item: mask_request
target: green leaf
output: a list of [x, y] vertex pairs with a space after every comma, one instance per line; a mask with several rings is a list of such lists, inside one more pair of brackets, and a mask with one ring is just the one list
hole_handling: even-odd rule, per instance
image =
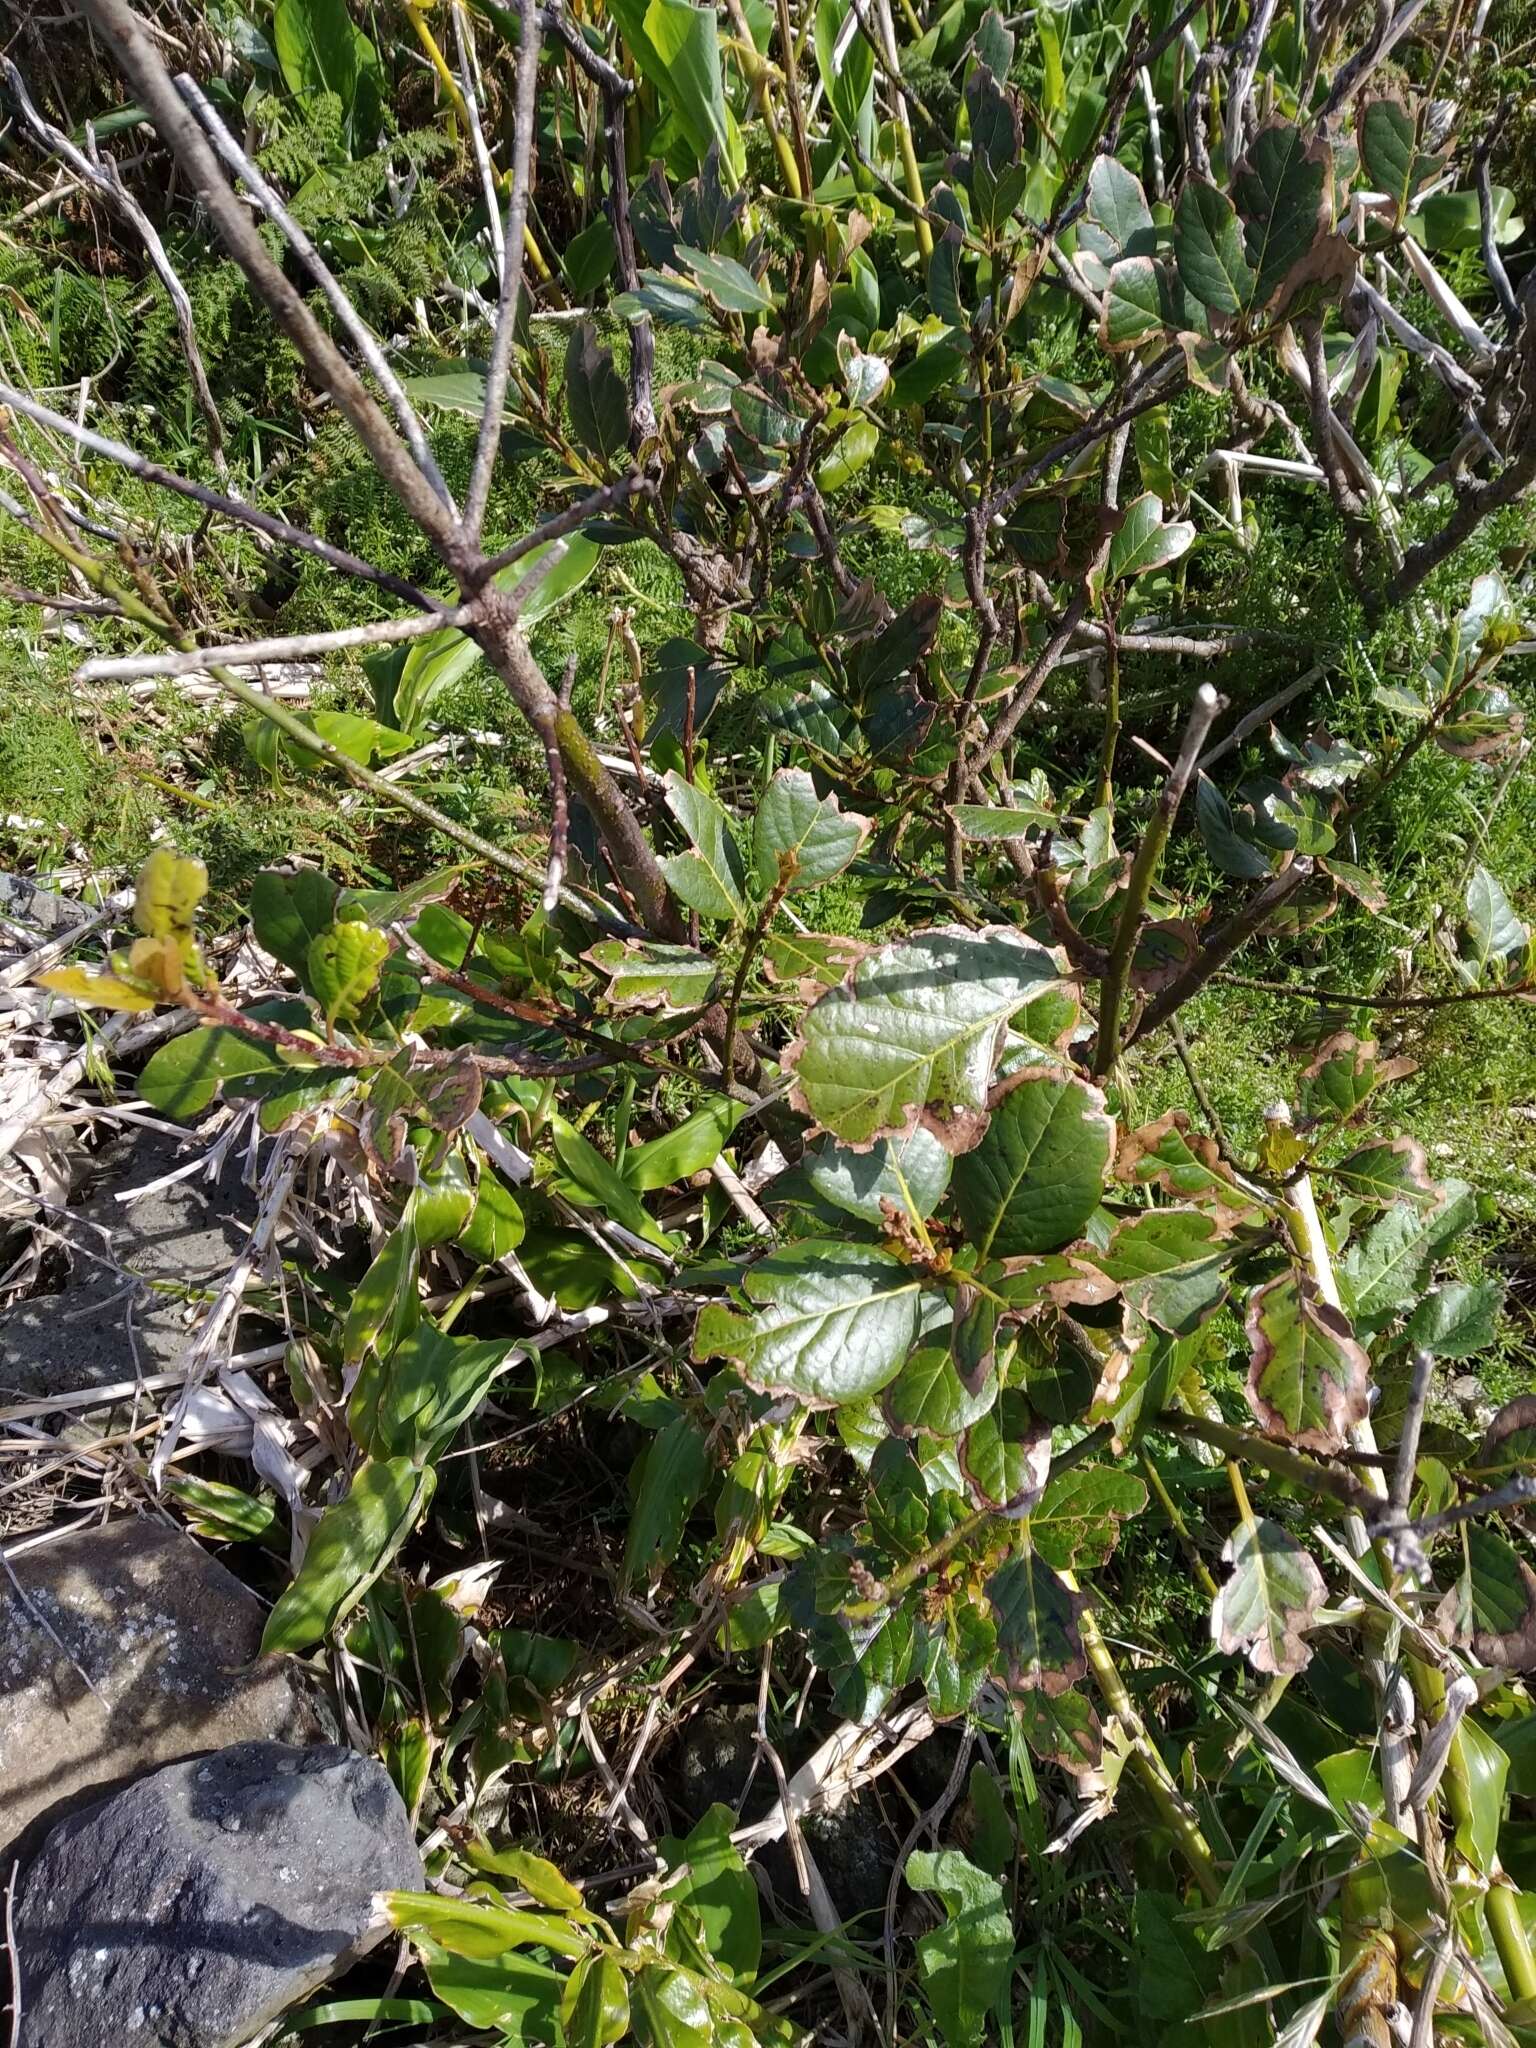
[[1472, 1283], [1451, 1280], [1422, 1298], [1405, 1326], [1404, 1337], [1409, 1345], [1443, 1358], [1463, 1359], [1489, 1347], [1495, 1341], [1499, 1313], [1503, 1303], [1503, 1288], [1495, 1279]]
[[979, 1145], [957, 1158], [954, 1169], [954, 1197], [969, 1240], [980, 1258], [1007, 1258], [1053, 1251], [1076, 1237], [1098, 1206], [1114, 1145], [1115, 1127], [1098, 1089], [1060, 1070], [1031, 1068], [1009, 1075]]
[[419, 1249], [413, 1227], [404, 1221], [388, 1236], [353, 1289], [342, 1325], [342, 1362], [355, 1367], [370, 1351], [389, 1351], [419, 1319]]
[[1118, 1544], [1120, 1522], [1139, 1516], [1147, 1506], [1147, 1485], [1136, 1475], [1103, 1467], [1077, 1466], [1052, 1477], [1028, 1520], [1029, 1541], [1046, 1564], [1058, 1570], [1085, 1571], [1102, 1567]]
[[891, 1428], [900, 1435], [922, 1434], [943, 1438], [957, 1437], [985, 1414], [997, 1397], [996, 1374], [987, 1374], [979, 1392], [972, 1392], [960, 1376], [950, 1350], [942, 1345], [927, 1345], [912, 1352], [883, 1397], [884, 1414]]
[[875, 54], [867, 38], [856, 30], [850, 37], [844, 33], [852, 0], [817, 0], [814, 22], [814, 48], [822, 87], [836, 124], [845, 143], [857, 138], [867, 156], [872, 154], [875, 140], [874, 90]]
[[1500, 1532], [1485, 1521], [1474, 1521], [1466, 1527], [1467, 1563], [1474, 1650], [1482, 1661], [1507, 1669], [1526, 1671], [1536, 1668], [1536, 1573]]
[[1195, 527], [1188, 521], [1164, 522], [1162, 501], [1150, 490], [1137, 498], [1126, 509], [1123, 522], [1112, 540], [1105, 574], [1110, 582], [1134, 577], [1166, 566], [1187, 552], [1195, 538]]
[[559, 1190], [580, 1206], [600, 1209], [626, 1230], [668, 1252], [671, 1241], [650, 1216], [633, 1187], [572, 1123], [553, 1112], [548, 1119], [548, 1127], [563, 1174]]
[[1087, 216], [1107, 237], [1117, 255], [1126, 253], [1133, 243], [1153, 235], [1153, 220], [1140, 179], [1116, 158], [1108, 154], [1099, 154], [1093, 159], [1088, 178]]
[[1306, 258], [1316, 241], [1332, 227], [1332, 156], [1326, 142], [1306, 137], [1299, 129], [1277, 121], [1258, 131], [1233, 178], [1233, 193], [1245, 223], [1245, 254], [1255, 279], [1250, 302], [1257, 309], [1268, 305], [1292, 271]]
[[560, 2003], [561, 2030], [567, 2048], [610, 2048], [628, 2033], [630, 2021], [629, 1992], [624, 1972], [614, 1956], [599, 1952], [581, 1960], [568, 1978]]
[[562, 254], [561, 264], [572, 295], [577, 303], [587, 302], [613, 273], [616, 257], [616, 246], [612, 227], [606, 216], [600, 215], [569, 242]]
[[625, 1151], [621, 1171], [625, 1184], [640, 1192], [655, 1191], [691, 1177], [713, 1165], [745, 1111], [742, 1105], [722, 1096], [707, 1102], [670, 1131]]
[[585, 319], [572, 327], [566, 353], [566, 396], [577, 444], [605, 466], [611, 466], [627, 454], [631, 427], [630, 406], [625, 384], [614, 367], [612, 351], [599, 345], [595, 325]]
[[667, 805], [687, 833], [694, 851], [664, 858], [660, 863], [673, 891], [687, 907], [709, 917], [731, 921], [746, 919], [748, 884], [744, 862], [735, 841], [727, 814], [715, 800], [675, 771], [668, 771], [663, 788]]
[[672, 1871], [686, 1866], [687, 1876], [667, 1888], [667, 1897], [699, 1914], [709, 1955], [738, 1985], [749, 1986], [758, 1974], [762, 1950], [761, 1910], [757, 1885], [730, 1836], [737, 1817], [728, 1805], [714, 1803], [684, 1839], [666, 1835], [658, 1844], [659, 1855]]
[[1164, 267], [1147, 254], [1118, 259], [1109, 269], [1103, 294], [1104, 311], [1099, 334], [1104, 347], [1112, 352], [1138, 346], [1153, 336], [1162, 334], [1168, 324], [1168, 291]]
[[903, 1137], [877, 1140], [870, 1149], [859, 1152], [827, 1140], [806, 1156], [806, 1176], [820, 1198], [872, 1224], [883, 1224], [889, 1203], [899, 1213], [926, 1222], [950, 1185], [952, 1156], [933, 1134], [919, 1124]]
[[310, 942], [306, 957], [305, 980], [320, 1006], [328, 1028], [340, 1019], [355, 1017], [373, 995], [391, 946], [385, 934], [359, 922], [335, 924]]
[[775, 301], [771, 291], [743, 265], [729, 256], [714, 254], [680, 244], [675, 251], [679, 263], [687, 268], [704, 291], [728, 312], [757, 315], [774, 311]]
[[1312, 1653], [1302, 1637], [1313, 1626], [1326, 1597], [1326, 1585], [1313, 1559], [1281, 1525], [1266, 1519], [1238, 1524], [1222, 1553], [1233, 1572], [1217, 1595], [1211, 1622], [1212, 1637], [1225, 1655], [1246, 1651], [1255, 1670], [1268, 1676], [1293, 1675], [1306, 1667]]
[[613, 9], [642, 74], [660, 89], [701, 164], [714, 144], [718, 148], [722, 165], [736, 169], [739, 147], [726, 106], [716, 14], [712, 8], [694, 6], [690, 0], [651, 0], [644, 12], [642, 33], [635, 33], [640, 10], [635, 4]]
[[313, 869], [300, 868], [290, 873], [264, 869], [255, 876], [251, 889], [250, 915], [254, 936], [260, 946], [302, 978], [306, 970], [309, 944], [334, 922], [338, 887], [329, 877]]
[[373, 1457], [409, 1457], [419, 1465], [435, 1460], [482, 1403], [511, 1348], [511, 1339], [474, 1339], [451, 1336], [428, 1322], [420, 1322], [362, 1361], [347, 1410], [348, 1424], [357, 1443]]
[[1468, 1812], [1456, 1829], [1455, 1844], [1463, 1857], [1487, 1879], [1499, 1869], [1498, 1849], [1505, 1804], [1505, 1789], [1509, 1768], [1508, 1755], [1469, 1713], [1464, 1716], [1456, 1734]]
[[1231, 200], [1214, 186], [1199, 179], [1190, 179], [1181, 192], [1175, 213], [1174, 254], [1181, 281], [1197, 300], [1209, 310], [1231, 316], [1245, 310], [1253, 296], [1255, 280], [1244, 253], [1242, 232]]
[[1434, 1265], [1453, 1240], [1476, 1219], [1476, 1201], [1468, 1184], [1452, 1179], [1444, 1184], [1439, 1206], [1426, 1212], [1421, 1203], [1398, 1202], [1350, 1244], [1339, 1267], [1356, 1317], [1373, 1323], [1416, 1302], [1425, 1290]]
[[1049, 1471], [1051, 1452], [1051, 1426], [1035, 1416], [1017, 1389], [1004, 1388], [996, 1404], [968, 1428], [961, 1448], [960, 1465], [970, 1498], [978, 1506], [1014, 1520], [1030, 1514], [1038, 1502]]
[[521, 1207], [510, 1189], [488, 1165], [481, 1163], [474, 1207], [467, 1224], [459, 1231], [458, 1243], [474, 1258], [488, 1264], [496, 1263], [518, 1248], [524, 1237], [525, 1222]]
[[[458, 628], [446, 628], [411, 643], [394, 686], [390, 709], [397, 724], [411, 735], [420, 735], [437, 702], [483, 658], [478, 644]], [[494, 578], [496, 588], [509, 593], [526, 584], [528, 588], [519, 605], [519, 625], [524, 634], [531, 633], [586, 581], [597, 564], [599, 545], [579, 533], [544, 543], [530, 550]]]
[[[197, 1115], [212, 1102], [222, 1082], [268, 1077], [294, 1071], [294, 1063], [271, 1046], [246, 1036], [234, 1028], [216, 1026], [193, 1029], [157, 1048], [139, 1075], [138, 1092], [154, 1109], [184, 1120]], [[315, 1046], [316, 1063], [323, 1059], [323, 1047]]]
[[434, 1994], [471, 2028], [504, 2030], [504, 2040], [521, 2043], [546, 2043], [555, 2039], [564, 1980], [556, 1970], [525, 1955], [507, 1951], [486, 1960], [454, 1955], [424, 1933], [412, 1937]]
[[1021, 837], [1032, 828], [1055, 830], [1059, 824], [1059, 817], [1038, 805], [1022, 803], [1014, 807], [955, 804], [948, 809], [963, 837], [970, 842], [993, 843]]
[[1237, 1182], [1237, 1176], [1213, 1139], [1194, 1130], [1187, 1112], [1175, 1109], [1121, 1138], [1115, 1161], [1116, 1177], [1133, 1185], [1156, 1185], [1175, 1199], [1198, 1202], [1203, 1199], [1235, 1209], [1252, 1210], [1253, 1199]]
[[360, 1602], [414, 1527], [431, 1496], [435, 1474], [403, 1457], [364, 1465], [356, 1472], [346, 1498], [326, 1509], [312, 1535], [300, 1571], [269, 1614], [261, 1644], [262, 1654], [299, 1652], [322, 1640], [330, 1629]]
[[1005, 1658], [1011, 1685], [1026, 1691], [1038, 1689], [1053, 1698], [1087, 1674], [1080, 1622], [1086, 1602], [1082, 1594], [1067, 1587], [1063, 1580], [1031, 1550], [1011, 1559], [988, 1579], [985, 1592], [996, 1616], [999, 1649]]
[[1174, 1337], [1191, 1333], [1215, 1311], [1226, 1294], [1228, 1269], [1241, 1248], [1231, 1243], [1221, 1222], [1206, 1212], [1183, 1208], [1155, 1209], [1118, 1226], [1100, 1262], [1105, 1273], [1120, 1285], [1125, 1300], [1141, 1315]]
[[149, 855], [141, 865], [136, 880], [133, 919], [141, 933], [151, 938], [178, 937], [191, 934], [198, 907], [208, 888], [207, 868], [201, 860], [179, 856], [170, 847], [161, 846]]
[[1032, 998], [1059, 981], [1058, 961], [1046, 949], [1010, 928], [938, 927], [879, 949], [860, 961], [848, 984], [829, 991], [804, 1015], [801, 1037], [782, 1054], [783, 1065], [796, 1074], [793, 1104], [845, 1143], [859, 1146], [882, 1134], [909, 1129], [919, 1110], [982, 1111], [1003, 1025]]
[[1440, 158], [1419, 152], [1416, 121], [1412, 112], [1399, 98], [1381, 97], [1366, 102], [1357, 109], [1357, 130], [1362, 163], [1372, 186], [1385, 194], [1392, 204], [1395, 223], [1401, 221], [1410, 209], [1417, 188], [1438, 173], [1442, 165]]
[[741, 1285], [747, 1313], [713, 1302], [699, 1312], [692, 1355], [699, 1360], [722, 1356], [734, 1359], [750, 1382], [770, 1392], [791, 1393], [812, 1406], [835, 1406], [869, 1397], [891, 1381], [916, 1340], [920, 1319], [921, 1277], [889, 1253], [870, 1247], [809, 1239], [770, 1254], [745, 1272]]
[[917, 1943], [918, 1969], [923, 1988], [947, 2048], [980, 2048], [989, 2019], [1009, 1986], [1014, 1952], [1013, 1928], [999, 1879], [976, 1867], [959, 1850], [915, 1851], [908, 1857], [904, 1876], [915, 1891], [938, 1893], [947, 1913], [944, 1925], [921, 1936]]
[[705, 1489], [713, 1470], [702, 1432], [688, 1414], [678, 1414], [643, 1452], [638, 1468], [638, 1486], [628, 1528], [621, 1574], [622, 1583], [627, 1589], [675, 1559], [689, 1516]]
[[633, 1979], [635, 2033], [645, 2048], [714, 2048], [715, 2029], [710, 2007], [693, 1972], [647, 1964]]
[[1469, 946], [1462, 956], [1474, 981], [1483, 982], [1491, 965], [1498, 964], [1501, 971], [1512, 962], [1523, 968], [1530, 945], [1530, 930], [1516, 915], [1499, 881], [1480, 863], [1474, 868], [1466, 889], [1466, 929]]
[[1341, 1450], [1369, 1411], [1370, 1366], [1366, 1353], [1353, 1336], [1347, 1317], [1320, 1299], [1310, 1277], [1294, 1267], [1256, 1291], [1250, 1301], [1246, 1326], [1251, 1358], [1246, 1390], [1250, 1406], [1266, 1433], [1326, 1455]]
[[1367, 1201], [1388, 1205], [1402, 1197], [1420, 1201], [1439, 1201], [1439, 1190], [1430, 1176], [1427, 1155], [1419, 1140], [1405, 1133], [1390, 1140], [1377, 1140], [1360, 1148], [1328, 1169], [1329, 1177], [1340, 1183], [1346, 1192]]
[[856, 855], [872, 827], [868, 818], [842, 810], [835, 795], [818, 798], [811, 776], [805, 770], [786, 768], [774, 773], [761, 800], [754, 823], [753, 859], [756, 894], [764, 899], [777, 884], [788, 866], [791, 892], [818, 887], [841, 872]]
[[1270, 858], [1237, 831], [1228, 801], [1206, 775], [1197, 776], [1196, 797], [1197, 825], [1207, 853], [1221, 872], [1242, 879], [1259, 879], [1271, 874]]
[[707, 1006], [718, 978], [717, 964], [689, 947], [648, 940], [617, 939], [601, 942], [590, 949], [585, 957], [610, 978], [605, 998], [617, 1008], [685, 1010]]

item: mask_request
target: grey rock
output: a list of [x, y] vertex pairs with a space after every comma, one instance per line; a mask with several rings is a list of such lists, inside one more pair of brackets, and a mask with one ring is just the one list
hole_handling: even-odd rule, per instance
[[0, 1862], [26, 1850], [68, 1807], [95, 1800], [130, 1778], [179, 1758], [259, 1738], [313, 1740], [321, 1731], [313, 1708], [287, 1666], [257, 1660], [263, 1623], [261, 1603], [198, 1544], [167, 1525], [130, 1517], [21, 1552], [0, 1577]]
[[423, 1887], [424, 1876], [406, 1809], [381, 1765], [339, 1745], [300, 1749], [272, 1743], [247, 1743], [167, 1768], [57, 1826], [21, 1879], [14, 1909], [21, 1982], [21, 2048], [237, 2048], [370, 1947], [383, 1930], [372, 1924], [375, 1892]]
[[116, 1195], [152, 1182], [186, 1160], [171, 1140], [130, 1140], [110, 1149], [95, 1187], [59, 1226], [74, 1247], [63, 1292], [30, 1298], [0, 1313], [0, 1402], [82, 1390], [168, 1369], [180, 1359], [190, 1337], [187, 1289], [205, 1295], [217, 1286], [245, 1243], [253, 1206], [233, 1167], [211, 1185], [200, 1176], [180, 1181], [131, 1203], [119, 1202]]

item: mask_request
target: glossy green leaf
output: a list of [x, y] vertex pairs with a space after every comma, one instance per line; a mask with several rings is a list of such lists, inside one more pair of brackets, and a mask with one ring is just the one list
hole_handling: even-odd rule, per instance
[[641, 1193], [669, 1187], [710, 1167], [715, 1162], [743, 1114], [743, 1106], [724, 1096], [712, 1098], [671, 1130], [625, 1151], [621, 1171], [625, 1184]]
[[1098, 1089], [1058, 1069], [1027, 1069], [1009, 1077], [980, 1142], [955, 1161], [952, 1191], [969, 1239], [980, 1257], [1008, 1258], [1051, 1251], [1074, 1239], [1098, 1206], [1114, 1147], [1115, 1127]]
[[1457, 1236], [1476, 1219], [1476, 1201], [1468, 1184], [1452, 1179], [1444, 1184], [1439, 1205], [1427, 1211], [1421, 1202], [1396, 1202], [1351, 1242], [1339, 1267], [1355, 1316], [1373, 1323], [1413, 1304], [1425, 1291], [1434, 1266]]
[[859, 1152], [826, 1139], [806, 1155], [806, 1176], [817, 1194], [825, 1201], [872, 1224], [882, 1225], [891, 1209], [923, 1222], [932, 1214], [949, 1186], [953, 1164], [950, 1153], [931, 1132], [919, 1124], [904, 1136], [877, 1140], [870, 1148]]
[[584, 320], [572, 327], [566, 351], [566, 398], [577, 444], [604, 466], [611, 466], [627, 455], [631, 426], [629, 399], [624, 381], [615, 368], [612, 351], [599, 345], [594, 324]]
[[1332, 224], [1332, 158], [1328, 145], [1281, 121], [1259, 129], [1233, 179], [1233, 193], [1244, 220], [1245, 257], [1255, 278], [1251, 299], [1256, 308], [1266, 307]]
[[629, 1588], [672, 1561], [677, 1553], [690, 1514], [703, 1493], [712, 1469], [702, 1432], [690, 1416], [680, 1413], [664, 1428], [641, 1455], [635, 1501], [629, 1520], [621, 1574], [623, 1584]]
[[1231, 1243], [1219, 1219], [1195, 1208], [1155, 1209], [1118, 1226], [1100, 1262], [1106, 1275], [1118, 1283], [1125, 1298], [1140, 1315], [1175, 1337], [1190, 1333], [1210, 1316], [1225, 1297], [1228, 1270], [1239, 1248]]
[[320, 1642], [332, 1627], [356, 1606], [396, 1553], [424, 1511], [431, 1496], [434, 1474], [403, 1457], [361, 1466], [345, 1498], [326, 1509], [314, 1531], [298, 1574], [276, 1603], [266, 1623], [261, 1644], [262, 1654], [298, 1652]]
[[713, 1804], [685, 1838], [663, 1837], [657, 1849], [671, 1870], [686, 1866], [687, 1874], [681, 1883], [669, 1886], [668, 1896], [699, 1914], [709, 1955], [738, 1985], [749, 1986], [757, 1975], [762, 1953], [761, 1907], [757, 1885], [730, 1836], [737, 1818], [727, 1805]]
[[579, 1962], [568, 1979], [560, 2003], [561, 2029], [567, 2048], [607, 2048], [623, 2039], [629, 2030], [630, 2012], [628, 1985], [624, 1972], [613, 1955], [598, 1953]]
[[919, 1433], [942, 1438], [955, 1438], [986, 1414], [998, 1395], [996, 1375], [985, 1376], [979, 1391], [972, 1391], [961, 1376], [948, 1345], [924, 1345], [913, 1351], [884, 1395], [884, 1413], [892, 1429], [903, 1436]]
[[[165, 1114], [186, 1120], [199, 1114], [213, 1101], [222, 1083], [279, 1076], [293, 1070], [293, 1062], [272, 1047], [229, 1027], [200, 1027], [176, 1037], [155, 1050], [139, 1076], [138, 1091], [145, 1101]], [[323, 1049], [317, 1043], [315, 1061], [323, 1059]]]
[[782, 1056], [797, 1078], [793, 1102], [845, 1144], [861, 1145], [883, 1134], [907, 1128], [925, 1105], [942, 1113], [983, 1109], [1002, 1026], [1060, 976], [1054, 955], [1008, 927], [975, 932], [958, 927], [940, 927], [881, 948], [860, 961], [848, 985], [828, 991], [804, 1016], [801, 1036]]
[[773, 775], [760, 802], [754, 823], [753, 854], [755, 893], [764, 898], [787, 872], [791, 892], [818, 887], [841, 872], [857, 854], [871, 828], [869, 819], [842, 809], [835, 795], [819, 798], [810, 775], [801, 769], [781, 769]]
[[1193, 177], [1182, 188], [1175, 213], [1174, 254], [1180, 277], [1187, 290], [1208, 310], [1233, 317], [1246, 308], [1254, 294], [1255, 279], [1244, 252], [1243, 236], [1232, 201], [1215, 186]]
[[1163, 568], [1187, 552], [1195, 537], [1195, 527], [1188, 521], [1164, 522], [1162, 502], [1155, 493], [1145, 492], [1127, 507], [1123, 521], [1111, 543], [1106, 572], [1110, 582], [1126, 579]]
[[329, 877], [313, 869], [300, 868], [293, 871], [261, 870], [253, 880], [250, 897], [250, 918], [256, 942], [295, 973], [304, 976], [310, 943], [334, 922], [338, 887]]
[[791, 1393], [812, 1406], [835, 1406], [875, 1394], [894, 1377], [917, 1337], [920, 1315], [921, 1277], [889, 1253], [872, 1247], [807, 1239], [769, 1255], [748, 1269], [741, 1282], [744, 1310], [713, 1302], [699, 1312], [693, 1347], [695, 1358], [730, 1357], [753, 1384], [770, 1391]]
[[688, 908], [715, 919], [738, 922], [746, 917], [749, 886], [744, 862], [734, 839], [727, 814], [715, 800], [675, 771], [667, 772], [664, 789], [666, 804], [688, 835], [693, 851], [666, 857], [660, 862], [671, 888]]
[[1409, 1345], [1444, 1358], [1465, 1359], [1490, 1346], [1495, 1341], [1504, 1288], [1495, 1279], [1472, 1283], [1452, 1280], [1425, 1295], [1405, 1324], [1404, 1336]]
[[1013, 1928], [999, 1879], [976, 1867], [957, 1849], [912, 1852], [907, 1859], [905, 1877], [914, 1891], [938, 1893], [946, 1910], [944, 1925], [920, 1937], [917, 1944], [918, 1970], [923, 1989], [947, 2048], [980, 2048], [991, 2017], [1010, 1981], [1014, 1950]]

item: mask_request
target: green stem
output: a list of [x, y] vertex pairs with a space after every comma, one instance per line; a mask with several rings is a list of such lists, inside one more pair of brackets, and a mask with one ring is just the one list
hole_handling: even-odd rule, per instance
[[[1090, 1609], [1084, 1609], [1079, 1618], [1084, 1652], [1102, 1697], [1131, 1739], [1130, 1759], [1161, 1819], [1173, 1835], [1196, 1882], [1209, 1904], [1217, 1904], [1224, 1888], [1215, 1857], [1199, 1825], [1198, 1818], [1175, 1781], [1131, 1699]], [[1077, 1583], [1070, 1571], [1060, 1574], [1067, 1587], [1077, 1591]]]
[[1158, 1417], [1158, 1426], [1179, 1435], [1191, 1436], [1223, 1452], [1230, 1459], [1244, 1459], [1315, 1494], [1324, 1495], [1355, 1511], [1364, 1511], [1376, 1505], [1374, 1493], [1345, 1471], [1324, 1465], [1284, 1444], [1220, 1421], [1167, 1410]]
[[1167, 1488], [1159, 1468], [1150, 1451], [1143, 1448], [1140, 1461], [1149, 1484], [1171, 1525], [1190, 1566], [1206, 1595], [1213, 1600], [1218, 1596], [1219, 1588], [1197, 1547], [1185, 1517]]
[[791, 865], [781, 876], [761, 908], [758, 916], [744, 943], [728, 999], [721, 1070], [728, 1081], [732, 1075], [738, 1029], [739, 1011], [754, 959], [777, 911], [792, 882], [795, 869]]

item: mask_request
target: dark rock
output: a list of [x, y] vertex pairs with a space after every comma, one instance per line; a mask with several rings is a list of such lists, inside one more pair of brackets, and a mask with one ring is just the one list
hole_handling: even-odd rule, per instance
[[124, 1141], [103, 1157], [96, 1186], [60, 1226], [72, 1245], [71, 1264], [62, 1292], [31, 1297], [0, 1313], [0, 1402], [73, 1392], [170, 1369], [184, 1353], [199, 1311], [188, 1307], [187, 1289], [204, 1296], [218, 1285], [246, 1242], [253, 1206], [233, 1164], [212, 1185], [199, 1174], [125, 1204], [116, 1196], [151, 1183], [187, 1160], [173, 1141], [158, 1139]]
[[22, 1855], [62, 1813], [164, 1763], [258, 1738], [304, 1741], [321, 1734], [313, 1708], [286, 1666], [257, 1661], [263, 1622], [262, 1606], [235, 1577], [192, 1540], [165, 1524], [129, 1517], [20, 1552], [0, 1580], [0, 1850]]
[[21, 1983], [21, 2048], [236, 2048], [363, 1953], [379, 1936], [372, 1903], [375, 1892], [423, 1887], [423, 1871], [405, 1808], [382, 1766], [349, 1750], [330, 1745], [303, 1750], [272, 1743], [248, 1743], [172, 1766], [58, 1825], [20, 1881], [14, 1910]]

